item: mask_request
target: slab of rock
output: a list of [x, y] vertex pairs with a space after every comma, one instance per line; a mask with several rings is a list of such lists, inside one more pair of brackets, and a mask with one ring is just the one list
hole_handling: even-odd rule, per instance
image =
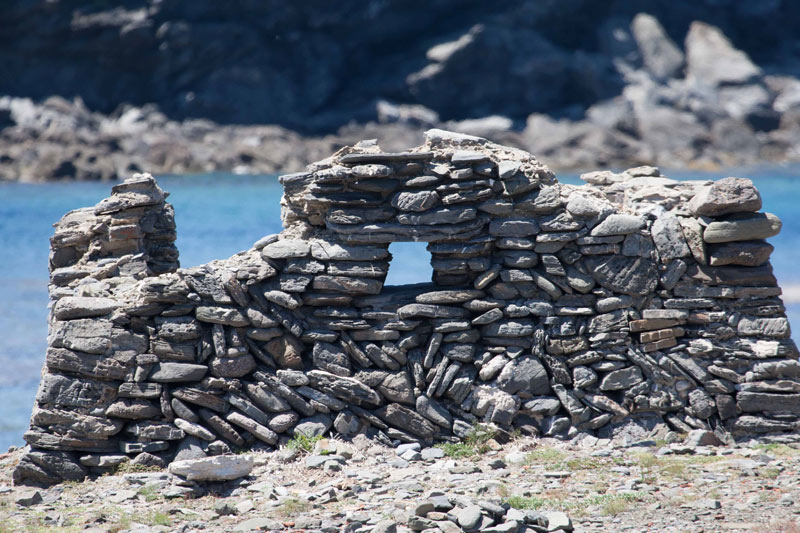
[[389, 253], [387, 249], [383, 247], [367, 246], [349, 246], [337, 243], [320, 240], [313, 240], [310, 247], [312, 256], [316, 259], [324, 261], [376, 261], [388, 258]]
[[746, 241], [764, 239], [777, 235], [781, 231], [782, 223], [778, 217], [770, 213], [733, 215], [723, 220], [711, 222], [705, 229], [703, 236], [704, 241], [708, 243], [720, 243], [736, 241]]
[[261, 252], [264, 257], [274, 259], [279, 259], [298, 258], [308, 256], [310, 249], [309, 243], [305, 240], [293, 239], [283, 239], [269, 244], [262, 248]]
[[118, 304], [115, 300], [109, 298], [95, 297], [64, 297], [59, 299], [54, 308], [54, 315], [59, 320], [65, 320], [81, 318], [89, 318], [107, 315], [117, 308]]
[[154, 365], [152, 372], [148, 378], [151, 381], [164, 383], [183, 382], [195, 382], [201, 380], [205, 375], [208, 370], [208, 366], [186, 363], [166, 362], [162, 362]]
[[407, 431], [424, 439], [428, 439], [432, 438], [436, 430], [432, 424], [414, 411], [395, 403], [393, 403], [376, 410], [375, 414], [386, 423], [402, 430]]
[[654, 262], [640, 257], [628, 257], [616, 255], [612, 256], [587, 257], [585, 260], [590, 272], [601, 286], [618, 293], [632, 296], [649, 294], [655, 290], [658, 280], [658, 272]]
[[422, 212], [434, 206], [439, 201], [439, 194], [435, 191], [421, 191], [419, 192], [402, 192], [397, 194], [392, 201], [392, 205], [402, 211]]
[[710, 216], [715, 217], [733, 213], [748, 212], [755, 212], [762, 208], [762, 198], [751, 180], [744, 178], [728, 177], [715, 182], [711, 185], [702, 189], [693, 197], [688, 206], [691, 212], [697, 216]]
[[196, 308], [195, 313], [197, 319], [203, 322], [207, 322], [235, 327], [240, 327], [249, 326], [250, 322], [239, 309], [233, 307], [213, 306], [201, 306]]
[[222, 455], [213, 457], [170, 462], [168, 469], [170, 473], [183, 477], [190, 481], [222, 481], [239, 479], [249, 474], [255, 465], [252, 455]]
[[640, 368], [634, 366], [610, 372], [601, 380], [600, 386], [600, 390], [604, 391], [623, 390], [628, 389], [634, 385], [644, 381]]
[[763, 240], [761, 241], [748, 241], [713, 245], [709, 247], [709, 264], [713, 266], [736, 265], [753, 267], [760, 266], [767, 262], [774, 248], [772, 245]]
[[682, 227], [676, 216], [670, 215], [661, 215], [652, 225], [651, 230], [652, 236], [662, 262], [667, 262], [672, 259], [687, 257], [691, 255], [691, 251], [684, 238]]
[[644, 218], [638, 215], [620, 214], [612, 214], [607, 217], [599, 224], [592, 229], [591, 235], [597, 237], [619, 235], [624, 235], [633, 233], [645, 227], [645, 222]]

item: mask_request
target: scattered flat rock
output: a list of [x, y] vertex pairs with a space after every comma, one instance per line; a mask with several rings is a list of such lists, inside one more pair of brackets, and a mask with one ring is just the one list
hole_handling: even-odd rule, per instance
[[253, 457], [249, 455], [224, 455], [220, 456], [171, 462], [169, 466], [169, 472], [185, 478], [190, 481], [218, 481], [238, 479], [247, 475], [252, 471], [254, 464]]

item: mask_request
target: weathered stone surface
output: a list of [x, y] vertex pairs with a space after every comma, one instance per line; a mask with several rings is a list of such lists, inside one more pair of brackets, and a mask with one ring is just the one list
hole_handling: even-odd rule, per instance
[[261, 253], [264, 257], [272, 259], [279, 259], [298, 258], [307, 256], [311, 250], [308, 242], [302, 240], [292, 239], [283, 239], [267, 245], [261, 249]]
[[550, 391], [549, 379], [541, 362], [534, 356], [523, 356], [508, 362], [501, 372], [496, 381], [499, 387], [506, 392], [513, 394], [520, 392], [524, 392], [530, 395], [547, 395]]
[[311, 385], [345, 401], [353, 403], [359, 406], [363, 406], [368, 407], [381, 405], [382, 401], [380, 396], [376, 391], [353, 378], [337, 376], [327, 372], [319, 370], [312, 370], [307, 373], [310, 379]]
[[383, 421], [392, 426], [411, 433], [423, 439], [431, 439], [435, 432], [434, 426], [426, 419], [415, 412], [397, 403], [393, 403], [376, 410], [375, 413]]
[[422, 212], [427, 210], [434, 206], [439, 201], [439, 196], [436, 191], [421, 191], [417, 192], [402, 192], [397, 194], [392, 200], [392, 205], [402, 211]]
[[48, 348], [46, 358], [46, 364], [49, 369], [77, 374], [84, 377], [107, 380], [111, 379], [120, 380], [124, 379], [129, 371], [129, 366], [116, 359], [104, 356], [78, 352], [59, 348]]
[[405, 213], [397, 216], [397, 220], [400, 224], [419, 225], [431, 225], [456, 224], [472, 220], [477, 217], [477, 210], [472, 207], [441, 207], [443, 208], [433, 209], [421, 214], [415, 214]]
[[742, 412], [790, 413], [795, 414], [800, 413], [800, 394], [779, 394], [743, 391], [736, 394], [736, 400], [737, 408]]
[[167, 383], [182, 382], [195, 382], [200, 380], [206, 373], [209, 369], [204, 365], [184, 363], [164, 362], [154, 365], [153, 370], [148, 379], [155, 382]]
[[319, 240], [315, 240], [311, 242], [310, 248], [312, 256], [316, 259], [324, 261], [372, 261], [381, 260], [387, 258], [389, 254], [387, 249], [382, 247], [364, 246], [349, 246], [338, 243]]
[[170, 473], [183, 477], [190, 481], [225, 481], [238, 479], [247, 476], [252, 470], [254, 466], [253, 456], [249, 455], [224, 455], [213, 457], [170, 462], [169, 469]]
[[753, 267], [760, 266], [767, 262], [774, 248], [772, 245], [764, 241], [746, 241], [742, 242], [730, 243], [718, 245], [713, 245], [709, 247], [709, 265], [713, 266], [736, 265]]
[[663, 215], [654, 222], [651, 228], [652, 236], [662, 262], [667, 262], [672, 259], [687, 257], [692, 254], [689, 247], [685, 241], [682, 228], [677, 217], [668, 215]]
[[635, 366], [614, 371], [607, 374], [601, 381], [600, 386], [600, 390], [606, 391], [625, 390], [644, 380], [640, 368]]
[[103, 316], [108, 314], [115, 310], [119, 304], [114, 300], [109, 298], [93, 297], [62, 297], [55, 305], [53, 311], [55, 317], [59, 320], [68, 320], [80, 318], [87, 318]]
[[325, 290], [353, 294], [379, 294], [384, 284], [379, 280], [355, 278], [344, 276], [319, 275], [314, 278], [313, 285], [314, 289], [319, 290]]
[[181, 440], [185, 435], [183, 431], [172, 424], [142, 421], [138, 421], [130, 424], [124, 430], [140, 440]]
[[198, 306], [195, 311], [196, 318], [203, 322], [207, 322], [236, 327], [250, 326], [250, 323], [246, 316], [239, 310], [233, 307], [211, 306]]
[[762, 208], [762, 200], [760, 195], [750, 179], [730, 177], [716, 181], [711, 185], [702, 189], [693, 197], [688, 206], [692, 213], [698, 216], [710, 216], [714, 217], [733, 213], [748, 212], [755, 212]]
[[539, 233], [539, 225], [535, 219], [498, 219], [491, 222], [489, 228], [489, 232], [493, 235], [499, 237], [525, 237]]
[[708, 243], [718, 243], [764, 239], [777, 235], [783, 225], [778, 217], [770, 213], [758, 213], [755, 214], [731, 215], [724, 220], [714, 221], [707, 225], [703, 234], [704, 241]]
[[112, 347], [111, 335], [112, 331], [112, 324], [110, 320], [100, 319], [90, 319], [78, 319], [55, 323], [55, 331], [51, 346], [67, 348], [75, 351], [93, 354], [106, 354]]
[[791, 332], [788, 320], [784, 317], [770, 318], [744, 316], [740, 320], [737, 327], [738, 334], [742, 335], [751, 336], [755, 335], [776, 338], [788, 338]]
[[611, 214], [591, 230], [591, 235], [599, 237], [605, 236], [622, 235], [633, 233], [645, 227], [645, 221], [641, 216], [624, 214]]
[[658, 282], [656, 265], [651, 261], [641, 258], [630, 258], [622, 256], [613, 256], [609, 257], [592, 257], [586, 258], [587, 267], [598, 283], [605, 288], [621, 294], [633, 296], [648, 294], [654, 290]]
[[55, 374], [46, 374], [40, 383], [36, 398], [40, 404], [51, 404], [55, 406], [91, 408], [108, 406], [116, 397], [116, 387], [102, 382], [98, 382]]
[[280, 368], [299, 369], [303, 369], [303, 362], [302, 358], [303, 348], [299, 340], [294, 336], [287, 333], [280, 337], [272, 340], [265, 345], [265, 350], [274, 358], [276, 365]]
[[209, 370], [213, 376], [223, 378], [237, 378], [244, 377], [255, 369], [257, 365], [253, 355], [246, 353], [235, 357], [220, 357], [216, 356], [210, 359], [209, 366]]

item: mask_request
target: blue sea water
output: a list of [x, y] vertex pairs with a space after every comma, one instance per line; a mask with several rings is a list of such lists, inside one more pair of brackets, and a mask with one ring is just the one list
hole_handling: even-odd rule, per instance
[[[11, 446], [23, 444], [22, 435], [27, 427], [46, 348], [47, 314], [48, 248], [53, 224], [69, 210], [93, 205], [110, 193], [110, 185], [99, 183], [70, 183], [26, 184], [0, 184], [0, 452]], [[169, 200], [175, 207], [181, 266], [194, 266], [247, 249], [262, 236], [281, 231], [279, 203], [282, 189], [275, 176], [238, 176], [229, 174], [159, 177], [160, 186], [171, 193]], [[800, 286], [800, 167], [739, 169], [734, 173], [665, 172], [668, 176], [679, 179], [715, 179], [730, 175], [743, 175], [754, 180], [763, 197], [765, 210], [777, 214], [784, 222], [782, 233], [770, 240], [776, 249], [772, 257], [775, 273], [785, 290], [791, 286]], [[402, 284], [430, 280], [430, 256], [420, 243], [394, 243], [390, 249], [394, 256], [386, 284]], [[800, 303], [787, 302], [790, 320], [800, 325]], [[581, 184], [575, 175], [559, 175], [561, 183]]]

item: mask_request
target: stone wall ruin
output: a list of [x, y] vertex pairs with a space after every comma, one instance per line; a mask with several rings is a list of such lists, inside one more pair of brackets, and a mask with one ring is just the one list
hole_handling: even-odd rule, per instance
[[[582, 431], [610, 437], [624, 421], [665, 423], [674, 430], [711, 429], [722, 441], [751, 434], [796, 431], [800, 409], [800, 366], [769, 259], [772, 246], [763, 241], [781, 230], [776, 216], [760, 212], [761, 198], [749, 179], [729, 178], [716, 182], [676, 182], [651, 167], [585, 174], [586, 186], [563, 185], [530, 154], [473, 137], [431, 129], [424, 145], [403, 153], [383, 153], [373, 141], [350, 146], [299, 173], [281, 177], [283, 231], [230, 258], [193, 268], [178, 269], [173, 212], [152, 177], [142, 174], [112, 188], [112, 195], [94, 207], [70, 212], [55, 227], [50, 260], [52, 305], [46, 362], [26, 440], [31, 448], [15, 470], [15, 482], [46, 484], [103, 472], [130, 458], [143, 464], [164, 464], [178, 458], [278, 445], [294, 434], [366, 434], [385, 441], [437, 441], [462, 439], [478, 421], [505, 431], [568, 437]], [[433, 268], [432, 283], [393, 287], [383, 286], [390, 262], [389, 244], [398, 241], [427, 241]]]

